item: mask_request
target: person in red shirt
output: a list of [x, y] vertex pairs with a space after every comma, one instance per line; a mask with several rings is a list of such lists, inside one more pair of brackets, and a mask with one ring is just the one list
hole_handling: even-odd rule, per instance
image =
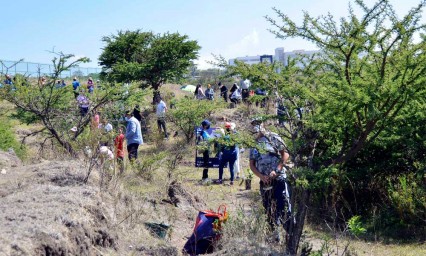
[[115, 150], [117, 162], [120, 173], [123, 173], [124, 171], [124, 145], [123, 147], [125, 137], [123, 133], [123, 128], [121, 127], [118, 128], [119, 133], [114, 140]]

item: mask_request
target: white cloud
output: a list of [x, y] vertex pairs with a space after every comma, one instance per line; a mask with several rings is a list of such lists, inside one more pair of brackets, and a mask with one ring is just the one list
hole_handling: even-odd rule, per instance
[[211, 61], [215, 62], [215, 60], [212, 54], [219, 55], [225, 58], [226, 60], [237, 57], [244, 56], [251, 54], [257, 55], [256, 49], [258, 49], [260, 44], [259, 34], [255, 28], [250, 33], [246, 35], [238, 41], [232, 43], [226, 46], [224, 50], [219, 53], [211, 53], [205, 54], [201, 53], [197, 61], [194, 62], [198, 65], [198, 69], [202, 69], [215, 68], [215, 66], [207, 62]]
[[205, 70], [210, 68], [214, 68], [214, 66], [207, 62], [212, 61], [214, 61], [214, 59], [212, 55], [210, 54], [208, 55], [199, 55], [201, 56], [197, 59], [199, 60], [195, 60], [194, 63], [197, 64], [197, 68], [201, 70]]
[[259, 38], [259, 34], [256, 29], [253, 29], [249, 34], [245, 36], [240, 40], [229, 45], [228, 45], [224, 54], [225, 57], [233, 58], [234, 57], [247, 55], [249, 53], [258, 48], [260, 40]]

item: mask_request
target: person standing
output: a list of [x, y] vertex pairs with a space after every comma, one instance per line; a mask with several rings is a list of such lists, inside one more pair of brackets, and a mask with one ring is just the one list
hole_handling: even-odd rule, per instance
[[281, 137], [275, 133], [267, 132], [263, 126], [263, 122], [257, 118], [251, 121], [252, 128], [252, 132], [256, 139], [257, 147], [251, 149], [249, 158], [250, 160], [250, 168], [255, 175], [260, 178], [260, 190], [262, 198], [262, 202], [267, 215], [269, 224], [273, 231], [273, 238], [277, 242], [281, 241], [278, 228], [281, 224], [288, 233], [291, 217], [290, 188], [287, 182], [285, 163], [289, 160], [289, 155], [286, 151], [286, 146]]
[[197, 84], [196, 88], [194, 92], [194, 94], [196, 99], [201, 100], [205, 98], [206, 97], [205, 95], [202, 87], [201, 84]]
[[138, 149], [139, 145], [143, 144], [143, 140], [142, 135], [140, 123], [132, 114], [132, 111], [126, 111], [125, 118], [127, 122], [126, 132], [125, 136], [127, 143], [127, 145], [128, 157], [130, 161], [134, 161], [138, 156]]
[[224, 101], [227, 102], [228, 100], [228, 90], [226, 86], [220, 82], [219, 81], [218, 86], [220, 89], [220, 96], [223, 97]]
[[76, 99], [79, 106], [80, 111], [80, 115], [83, 117], [88, 113], [90, 105], [90, 101], [89, 100], [85, 94], [84, 89], [81, 89], [77, 98]]
[[77, 98], [79, 94], [78, 93], [78, 89], [80, 85], [80, 84], [76, 77], [74, 77], [73, 80], [72, 84], [75, 97], [76, 98]]
[[114, 142], [114, 147], [116, 159], [119, 171], [120, 171], [120, 174], [124, 172], [124, 146], [123, 148], [124, 143], [124, 139], [125, 137], [123, 133], [123, 129], [124, 128], [120, 127], [118, 129], [119, 134], [115, 137]]
[[89, 77], [87, 83], [87, 88], [89, 93], [93, 93], [94, 89], [94, 83], [92, 77]]
[[208, 132], [210, 128], [211, 124], [209, 120], [203, 120], [201, 124], [202, 130], [200, 134], [199, 135], [199, 142], [203, 143], [203, 146], [205, 146], [205, 148], [203, 152], [203, 168], [204, 166], [202, 177], [202, 181], [206, 181], [208, 178], [209, 157], [209, 149], [208, 140], [210, 140], [210, 136]]
[[159, 132], [160, 134], [163, 130], [165, 138], [166, 139], [168, 139], [168, 135], [166, 125], [166, 120], [165, 122], [166, 116], [167, 107], [165, 103], [162, 99], [160, 95], [159, 97], [157, 97], [156, 113], [157, 119], [157, 124]]
[[247, 101], [249, 97], [249, 89], [251, 85], [251, 84], [250, 80], [246, 79], [244, 80], [242, 80], [241, 84], [242, 94], [241, 92], [242, 96], [242, 100], [243, 102], [247, 102]]
[[227, 163], [230, 173], [230, 184], [232, 187], [234, 180], [234, 166], [235, 162], [237, 159], [237, 152], [238, 148], [235, 141], [233, 139], [233, 134], [231, 130], [231, 125], [228, 121], [225, 124], [225, 134], [222, 141], [220, 146], [221, 150], [221, 158], [219, 166], [219, 179], [215, 182], [218, 184], [222, 184], [223, 182], [223, 169]]

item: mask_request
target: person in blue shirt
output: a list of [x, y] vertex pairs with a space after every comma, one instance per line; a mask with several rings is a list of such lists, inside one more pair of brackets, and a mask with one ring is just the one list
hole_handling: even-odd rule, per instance
[[235, 162], [237, 159], [237, 152], [238, 148], [235, 142], [232, 137], [235, 136], [231, 130], [231, 123], [227, 122], [225, 124], [225, 134], [223, 138], [223, 143], [224, 144], [220, 145], [222, 156], [221, 154], [221, 158], [219, 166], [219, 179], [215, 182], [218, 184], [222, 184], [223, 182], [223, 169], [228, 163], [228, 167], [230, 172], [230, 185], [232, 186], [234, 183], [234, 166]]
[[125, 115], [125, 120], [127, 121], [127, 125], [125, 137], [127, 142], [127, 145], [128, 157], [130, 161], [137, 159], [138, 155], [138, 149], [139, 145], [143, 144], [143, 141], [141, 129], [140, 122], [133, 116], [132, 111], [127, 111]]
[[[208, 145], [206, 145], [207, 147], [203, 152], [203, 167], [204, 167], [203, 171], [202, 180], [204, 180], [208, 179], [208, 175], [209, 159], [209, 154], [210, 154], [209, 150]], [[210, 138], [208, 131], [210, 128], [211, 123], [207, 120], [205, 120], [201, 122], [202, 130], [200, 133], [200, 140], [203, 141], [207, 142]]]
[[4, 80], [4, 84], [9, 85], [13, 85], [12, 78], [11, 79], [10, 75], [6, 74], [5, 77], [7, 79]]
[[80, 84], [76, 77], [74, 77], [73, 80], [72, 84], [75, 97], [77, 98], [79, 94], [78, 93], [78, 89], [80, 85]]

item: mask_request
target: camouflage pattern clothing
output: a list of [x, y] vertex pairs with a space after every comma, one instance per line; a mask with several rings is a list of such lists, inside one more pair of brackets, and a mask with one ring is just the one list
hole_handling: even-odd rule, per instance
[[256, 167], [261, 173], [265, 175], [269, 175], [273, 171], [276, 169], [280, 161], [280, 156], [279, 151], [285, 150], [285, 145], [281, 138], [276, 134], [272, 133], [268, 133], [262, 137], [257, 140], [259, 148], [251, 148], [250, 153], [249, 160], [255, 160]]
[[[291, 191], [284, 172], [276, 177], [271, 183], [265, 184], [260, 180], [260, 190], [262, 198], [262, 202], [268, 217], [268, 221], [272, 229], [282, 225], [286, 231], [288, 231], [291, 218], [291, 210], [290, 195]], [[277, 134], [271, 133], [267, 133], [262, 137], [257, 140], [259, 149], [253, 148], [250, 151], [250, 160], [254, 160], [256, 169], [264, 175], [268, 175], [273, 171], [275, 171], [281, 159], [279, 151], [285, 150], [285, 145], [281, 138]]]

